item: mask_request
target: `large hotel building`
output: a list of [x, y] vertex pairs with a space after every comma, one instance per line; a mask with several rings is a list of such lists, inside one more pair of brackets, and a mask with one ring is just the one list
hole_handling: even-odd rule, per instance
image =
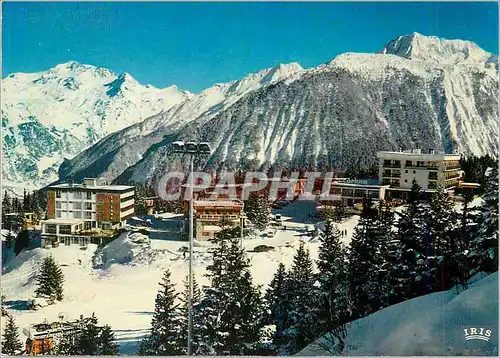
[[72, 236], [89, 230], [109, 230], [123, 226], [126, 220], [134, 215], [134, 187], [121, 185], [106, 185], [103, 179], [88, 178], [84, 180], [82, 184], [61, 184], [50, 186], [47, 190], [48, 195], [47, 214], [48, 220], [41, 221], [42, 231], [42, 238], [47, 239], [55, 239], [59, 237]]
[[379, 183], [382, 185], [389, 185], [385, 192], [392, 197], [398, 197], [403, 193], [409, 191], [412, 185], [414, 179], [425, 192], [434, 192], [438, 185], [442, 186], [447, 190], [451, 190], [458, 186], [461, 174], [460, 165], [460, 155], [454, 154], [448, 154], [422, 153], [421, 150], [410, 150], [412, 151], [394, 152], [384, 151], [376, 153], [379, 161]]

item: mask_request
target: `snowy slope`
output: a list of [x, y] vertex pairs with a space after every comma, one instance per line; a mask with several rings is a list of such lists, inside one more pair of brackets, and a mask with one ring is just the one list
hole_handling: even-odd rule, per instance
[[[150, 239], [139, 233], [124, 233], [118, 238], [100, 250], [94, 245], [89, 245], [88, 250], [81, 250], [78, 245], [62, 246], [52, 249], [35, 249], [22, 252], [19, 256], [3, 262], [2, 281], [2, 294], [6, 295], [7, 308], [13, 315], [21, 331], [32, 323], [56, 320], [59, 313], [64, 312], [70, 318], [77, 318], [80, 314], [87, 315], [95, 312], [101, 323], [111, 325], [118, 339], [121, 354], [135, 354], [140, 338], [148, 332], [158, 286], [165, 269], [170, 268], [172, 279], [180, 292], [183, 288], [183, 282], [188, 272], [188, 262], [180, 250], [188, 242]], [[278, 230], [274, 238], [263, 238], [245, 239], [244, 244], [251, 262], [251, 270], [255, 283], [266, 289], [281, 261], [289, 268], [300, 241], [303, 239], [313, 258], [317, 258], [319, 243], [302, 236], [304, 222], [290, 223], [295, 217], [287, 221], [289, 228], [285, 230]], [[63, 301], [36, 311], [21, 310], [27, 300], [33, 298], [35, 286], [35, 278], [43, 258], [50, 254], [61, 265], [65, 278]], [[206, 242], [195, 242], [194, 251], [194, 273], [199, 284], [207, 284], [206, 268], [211, 262], [211, 256], [208, 251], [211, 245]], [[296, 202], [293, 207], [283, 213], [293, 214], [301, 208], [304, 213], [314, 211], [314, 207]], [[345, 241], [347, 245], [357, 217], [351, 217], [339, 225], [341, 229], [348, 229], [349, 237]], [[274, 246], [274, 250], [266, 252], [256, 253], [251, 251], [258, 245]]]
[[[112, 180], [119, 176], [129, 167], [140, 161], [145, 155], [159, 147], [164, 138], [169, 138], [187, 123], [195, 120], [199, 123], [205, 123], [248, 93], [270, 85], [282, 79], [293, 77], [301, 73], [302, 69], [296, 62], [263, 70], [257, 73], [250, 74], [242, 79], [223, 84], [217, 84], [209, 88], [164, 112], [158, 114], [114, 134], [109, 136], [73, 159], [64, 162], [60, 169], [60, 178], [65, 179], [71, 178], [77, 181], [89, 175], [105, 177]], [[158, 163], [149, 161], [149, 167], [148, 172], [155, 171]]]
[[190, 97], [190, 93], [180, 91], [174, 86], [162, 89], [141, 85], [127, 73], [119, 75], [104, 68], [81, 64], [71, 61], [40, 73], [15, 73], [2, 80], [2, 125], [4, 134], [3, 143], [3, 161], [2, 174], [5, 185], [16, 188], [22, 192], [23, 187], [39, 187], [57, 179], [57, 170], [64, 158], [71, 158], [110, 133], [115, 132], [181, 102]]
[[[369, 355], [374, 356], [419, 356], [423, 355], [430, 356], [498, 355], [498, 273], [494, 273], [471, 284], [468, 289], [458, 294], [455, 289], [448, 291], [432, 294], [413, 299], [387, 308], [352, 323], [347, 332], [344, 355], [359, 356]], [[333, 355], [335, 351], [330, 339], [316, 341], [296, 355], [302, 356]], [[490, 329], [492, 333], [489, 341], [475, 340], [465, 340], [463, 329], [472, 327]]]
[[[168, 169], [179, 167], [180, 157], [169, 154], [168, 147], [174, 140], [205, 140], [211, 142], [214, 152], [212, 156], [200, 160], [196, 167], [208, 170], [225, 169], [229, 170], [266, 168], [273, 164], [282, 167], [300, 167], [311, 166], [344, 169], [374, 164], [376, 151], [414, 148], [433, 149], [439, 152], [459, 152], [497, 155], [496, 140], [499, 134], [497, 122], [498, 72], [494, 66], [490, 66], [493, 56], [469, 41], [437, 39], [413, 33], [391, 41], [380, 54], [344, 54], [325, 64], [304, 70], [297, 65], [279, 66], [263, 77], [260, 72], [233, 84], [216, 86], [208, 90], [223, 95], [211, 102], [213, 107], [192, 105], [188, 102], [201, 100], [196, 96], [173, 109], [171, 113], [152, 118], [144, 123], [117, 133], [62, 166], [60, 175], [63, 180], [76, 179], [89, 175], [103, 175], [118, 182], [137, 181], [155, 181]], [[270, 76], [274, 82], [263, 85], [264, 80]], [[244, 88], [235, 95], [234, 88]], [[170, 123], [185, 123], [178, 127]]]

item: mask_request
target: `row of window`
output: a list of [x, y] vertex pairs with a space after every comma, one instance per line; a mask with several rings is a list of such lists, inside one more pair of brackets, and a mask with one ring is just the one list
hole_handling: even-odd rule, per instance
[[[72, 213], [73, 218], [77, 218], [81, 219], [82, 217], [82, 211], [72, 211]], [[83, 212], [83, 218], [86, 219], [91, 219], [92, 217], [92, 213], [87, 211], [85, 212]], [[62, 214], [61, 210], [56, 210], [56, 218], [62, 218]], [[68, 217], [71, 215], [71, 211], [69, 212], [68, 213]]]
[[[70, 205], [66, 205], [66, 203], [56, 202], [56, 209], [60, 209], [69, 210], [73, 209], [80, 210], [82, 209], [82, 203], [80, 202], [72, 202], [68, 204]], [[94, 205], [93, 204], [89, 202], [85, 202], [83, 206], [84, 210], [92, 210], [96, 208], [92, 206]]]
[[[405, 161], [405, 167], [418, 167], [437, 168], [438, 166], [438, 162], [432, 162], [434, 161], [429, 162], [421, 161], [416, 161], [416, 163], [410, 160], [406, 160], [408, 161]], [[384, 160], [383, 165], [385, 167], [401, 167], [401, 161], [399, 160]]]
[[[89, 200], [92, 199], [92, 192], [88, 191], [84, 192], [74, 191], [70, 193], [68, 193], [68, 197], [71, 193], [73, 199], [80, 199], [84, 198]], [[61, 198], [61, 194], [62, 195], [60, 190], [56, 190], [55, 192], [56, 198]]]

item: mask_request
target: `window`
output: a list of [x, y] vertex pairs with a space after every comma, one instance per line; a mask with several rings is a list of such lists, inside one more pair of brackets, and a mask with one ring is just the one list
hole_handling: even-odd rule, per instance
[[56, 210], [56, 218], [61, 218], [61, 210]]
[[429, 172], [428, 177], [429, 180], [437, 180], [437, 172]]
[[71, 226], [69, 225], [60, 225], [59, 228], [59, 233], [62, 234], [71, 234]]
[[384, 160], [383, 165], [386, 166], [390, 166], [391, 164], [390, 160]]
[[430, 189], [435, 189], [437, 185], [436, 186], [436, 182], [429, 182], [428, 187]]
[[56, 190], [56, 198], [61, 198], [61, 191], [60, 190]]
[[92, 203], [85, 203], [85, 210], [92, 210]]
[[405, 170], [405, 173], [408, 173], [408, 170]]
[[73, 208], [76, 209], [81, 210], [81, 202], [74, 202], [73, 204]]
[[424, 166], [424, 162], [422, 161], [417, 161], [417, 167], [423, 167]]
[[57, 209], [61, 209], [61, 202], [57, 201], [56, 202], [56, 207]]
[[92, 193], [90, 192], [86, 192], [86, 199], [90, 200], [92, 197]]
[[398, 160], [395, 160], [394, 162], [394, 166], [400, 166], [401, 164], [402, 163]]
[[405, 166], [409, 167], [412, 166], [412, 161], [408, 161], [407, 159]]
[[85, 212], [85, 217], [84, 215], [85, 219], [91, 219], [92, 217], [92, 213], [90, 212]]
[[407, 179], [405, 179], [405, 183], [407, 183]]
[[73, 213], [73, 217], [76, 218], [81, 218], [81, 211], [74, 211]]
[[416, 172], [417, 171], [413, 170], [413, 174], [416, 174]]
[[48, 225], [46, 225], [46, 233], [55, 234], [56, 234], [56, 225], [50, 224]]

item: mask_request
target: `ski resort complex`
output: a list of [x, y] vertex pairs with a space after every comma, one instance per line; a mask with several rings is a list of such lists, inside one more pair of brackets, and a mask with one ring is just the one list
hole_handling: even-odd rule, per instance
[[2, 3], [2, 111], [1, 255], [1, 356], [154, 356], [163, 357], [332, 356], [499, 356], [499, 121], [498, 2], [379, 2], [226, 2], [22, 2], [7, 0]]

